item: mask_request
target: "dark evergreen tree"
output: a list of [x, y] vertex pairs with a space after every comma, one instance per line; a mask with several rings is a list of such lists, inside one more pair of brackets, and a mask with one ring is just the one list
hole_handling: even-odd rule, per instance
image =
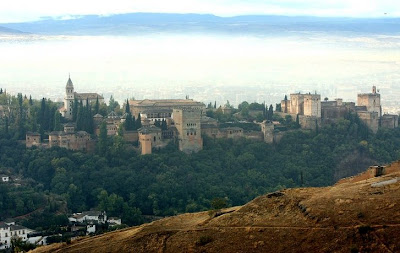
[[103, 121], [100, 126], [100, 130], [98, 142], [97, 146], [97, 150], [99, 155], [103, 156], [106, 154], [107, 150], [108, 143], [107, 130], [106, 122], [104, 121]]
[[134, 119], [130, 113], [128, 113], [126, 117], [125, 124], [124, 122], [125, 128], [126, 131], [130, 131], [135, 130], [135, 124]]
[[42, 98], [41, 103], [41, 105], [38, 117], [38, 121], [40, 125], [43, 125], [45, 114], [46, 103], [45, 98]]
[[55, 111], [54, 120], [54, 126], [53, 130], [56, 131], [61, 131], [61, 115], [58, 110]]
[[125, 113], [128, 113], [129, 115], [130, 111], [129, 101], [127, 98], [125, 108]]
[[3, 94], [3, 90], [4, 89], [0, 88], [0, 94]]
[[74, 122], [77, 121], [77, 116], [79, 108], [79, 103], [76, 97], [75, 96], [73, 103], [72, 118], [72, 119]]
[[94, 114], [98, 114], [99, 112], [100, 107], [99, 100], [98, 96], [97, 96], [95, 105]]
[[300, 123], [299, 116], [297, 113], [296, 118], [296, 127], [299, 128], [300, 128]]
[[17, 118], [17, 133], [18, 137], [17, 138], [21, 140], [25, 138], [25, 119], [23, 109], [23, 98], [21, 93], [18, 93], [18, 106], [19, 108]]
[[214, 108], [215, 110], [217, 106], [216, 105], [216, 100], [214, 104]]
[[33, 106], [33, 102], [31, 94], [29, 100], [29, 105], [32, 106]]
[[91, 134], [95, 133], [94, 132], [94, 123], [91, 107], [92, 106], [88, 105], [86, 118], [87, 122], [87, 126], [85, 130], [87, 132]]
[[135, 123], [135, 128], [138, 129], [142, 127], [141, 120], [141, 116], [139, 112], [138, 117]]
[[[54, 123], [55, 125], [55, 118], [56, 112], [58, 112], [57, 108], [53, 106], [52, 105], [51, 109], [49, 109], [49, 120], [48, 118], [49, 122], [48, 131], [53, 131], [54, 127], [55, 129]], [[49, 105], [47, 106], [49, 107]]]
[[55, 115], [51, 113], [50, 110], [49, 106], [45, 103], [45, 108], [44, 112], [43, 123], [42, 121], [44, 131], [46, 131], [50, 130], [50, 124], [51, 116], [49, 115]]
[[79, 105], [77, 112], [76, 121], [76, 127], [78, 131], [83, 130], [84, 126], [84, 119], [85, 115], [83, 114], [85, 114], [82, 102], [80, 102]]

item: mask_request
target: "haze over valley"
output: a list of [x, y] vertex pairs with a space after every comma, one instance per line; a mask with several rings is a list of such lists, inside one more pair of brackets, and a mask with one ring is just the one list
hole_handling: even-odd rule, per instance
[[398, 95], [400, 47], [400, 37], [399, 20], [391, 18], [363, 19], [270, 16], [247, 16], [224, 18], [211, 15], [143, 14], [139, 13], [109, 16], [83, 16], [71, 17], [67, 20], [44, 19], [34, 22], [0, 24], [0, 53], [2, 57], [0, 64], [0, 85], [12, 93], [23, 92], [37, 98], [47, 97], [57, 101], [62, 99], [64, 86], [69, 72], [80, 91], [97, 91], [108, 99], [110, 95], [121, 101], [128, 97], [143, 98], [181, 98], [187, 95], [204, 102], [215, 100], [221, 105], [229, 99], [234, 106], [244, 100], [273, 103], [280, 101], [285, 93], [316, 91], [329, 98], [340, 97], [354, 102], [356, 93], [369, 91], [371, 85], [377, 85], [385, 100], [386, 111], [391, 111], [398, 105], [394, 98]]

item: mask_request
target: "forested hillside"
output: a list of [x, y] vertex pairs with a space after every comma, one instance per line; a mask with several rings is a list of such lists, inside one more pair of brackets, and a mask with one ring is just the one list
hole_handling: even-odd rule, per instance
[[305, 186], [324, 186], [333, 184], [341, 177], [352, 175], [364, 170], [373, 163], [387, 163], [400, 158], [400, 129], [381, 130], [375, 135], [369, 133], [356, 116], [350, 116], [336, 124], [320, 128], [313, 132], [298, 130], [286, 134], [279, 144], [267, 144], [244, 139], [204, 139], [204, 150], [196, 154], [187, 155], [179, 151], [173, 144], [151, 155], [139, 156], [131, 149], [124, 148], [120, 138], [108, 138], [105, 152], [94, 154], [88, 154], [56, 148], [42, 150], [38, 149], [27, 149], [10, 134], [1, 129], [0, 150], [0, 174], [10, 174], [19, 179], [18, 186], [11, 184], [0, 184], [0, 219], [22, 215], [35, 211], [25, 223], [33, 227], [48, 227], [65, 222], [65, 214], [92, 209], [106, 210], [109, 216], [121, 216], [124, 223], [131, 225], [143, 223], [142, 214], [148, 215], [167, 216], [185, 212], [192, 212], [210, 209], [212, 199], [221, 198], [229, 205], [241, 205], [258, 196], [278, 189]]

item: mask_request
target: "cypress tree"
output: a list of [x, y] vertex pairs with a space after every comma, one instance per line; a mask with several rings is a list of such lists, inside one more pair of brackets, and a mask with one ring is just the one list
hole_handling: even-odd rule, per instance
[[129, 114], [131, 118], [131, 130], [137, 130], [136, 125], [135, 116], [134, 116], [130, 114]]
[[99, 112], [99, 105], [100, 107], [99, 103], [99, 99], [97, 95], [96, 101], [94, 114], [98, 114]]
[[99, 155], [105, 156], [107, 149], [107, 128], [106, 123], [107, 122], [103, 121], [100, 126], [100, 129], [98, 145], [98, 151]]
[[32, 106], [33, 104], [32, 96], [30, 95], [29, 101], [29, 105]]
[[79, 105], [79, 107], [77, 111], [76, 122], [77, 131], [78, 130], [83, 130], [84, 124], [84, 110], [82, 102], [80, 102]]
[[125, 108], [125, 113], [128, 113], [129, 115], [130, 111], [129, 101], [127, 98]]
[[3, 94], [3, 90], [4, 89], [0, 88], [0, 94]]
[[49, 129], [50, 123], [49, 121], [51, 117], [50, 118], [51, 113], [49, 108], [48, 105], [45, 105], [44, 115], [43, 120], [43, 130], [46, 131], [51, 129]]
[[51, 131], [53, 130], [55, 126], [54, 127], [55, 121], [55, 115], [57, 111], [57, 108], [56, 107], [52, 107], [50, 111], [49, 109], [49, 117], [48, 119], [49, 123], [48, 130]]
[[87, 126], [86, 131], [91, 134], [94, 132], [94, 122], [92, 112], [90, 104], [88, 107], [87, 114]]
[[74, 99], [73, 106], [72, 115], [73, 121], [77, 121], [77, 116], [79, 108], [79, 103], [76, 97]]
[[45, 102], [45, 98], [42, 98], [40, 110], [38, 117], [38, 120], [40, 125], [43, 125], [45, 114], [46, 103]]
[[54, 131], [61, 131], [61, 125], [60, 121], [61, 119], [61, 115], [58, 111], [58, 110], [55, 111], [54, 120]]
[[141, 120], [141, 116], [139, 112], [138, 117], [135, 123], [136, 123], [135, 126], [136, 129], [138, 129], [142, 127]]
[[269, 117], [269, 120], [272, 120], [273, 118], [273, 107], [272, 103], [269, 107], [268, 113]]
[[214, 109], [216, 109], [216, 100], [214, 104]]

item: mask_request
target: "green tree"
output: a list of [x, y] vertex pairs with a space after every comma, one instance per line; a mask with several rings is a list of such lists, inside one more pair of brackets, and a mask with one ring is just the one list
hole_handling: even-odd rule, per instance
[[272, 103], [269, 107], [268, 112], [268, 119], [271, 120], [273, 119], [273, 106]]
[[139, 112], [138, 117], [135, 123], [135, 128], [138, 129], [142, 127], [141, 118], [141, 116]]
[[130, 111], [129, 101], [127, 98], [125, 106], [125, 113], [128, 113], [129, 115]]
[[100, 126], [100, 131], [98, 141], [98, 153], [102, 156], [106, 155], [108, 143], [107, 129], [106, 122], [103, 121]]
[[77, 117], [79, 109], [79, 106], [80, 104], [76, 97], [75, 96], [73, 103], [72, 115], [72, 119], [75, 123], [77, 121]]
[[94, 110], [94, 114], [98, 114], [99, 112], [100, 107], [99, 100], [98, 96], [97, 96]]
[[55, 111], [54, 120], [54, 131], [61, 131], [61, 115], [58, 110]]

